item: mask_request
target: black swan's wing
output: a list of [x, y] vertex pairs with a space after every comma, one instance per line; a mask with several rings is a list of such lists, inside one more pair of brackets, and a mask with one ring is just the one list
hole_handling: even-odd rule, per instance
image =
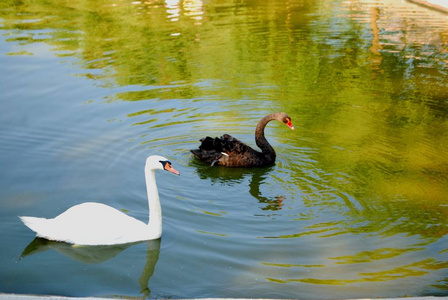
[[258, 152], [254, 150], [254, 149], [237, 139], [227, 134], [225, 134], [218, 140], [220, 140], [222, 147], [222, 151], [229, 155], [231, 154], [236, 155], [255, 155], [253, 154]]
[[201, 144], [198, 149], [192, 150], [190, 150], [196, 158], [202, 161], [204, 161], [213, 165], [217, 162], [222, 155], [221, 151], [216, 150], [220, 148], [220, 144], [218, 141], [214, 141], [219, 138], [214, 139], [208, 136], [207, 137], [200, 140]]
[[200, 140], [201, 144], [197, 150], [190, 150], [198, 159], [209, 163], [212, 165], [219, 165], [235, 167], [241, 167], [256, 166], [261, 164], [262, 156], [260, 152], [254, 150], [254, 149], [235, 138], [227, 134], [225, 134], [219, 138], [215, 138], [207, 137]]

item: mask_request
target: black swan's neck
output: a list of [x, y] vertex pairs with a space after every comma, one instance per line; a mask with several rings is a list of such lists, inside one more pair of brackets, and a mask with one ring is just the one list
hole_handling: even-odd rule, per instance
[[267, 124], [268, 123], [272, 120], [278, 119], [277, 118], [277, 114], [271, 114], [262, 118], [258, 123], [256, 127], [255, 133], [255, 137], [256, 145], [263, 151], [261, 152], [271, 158], [275, 159], [276, 155], [274, 148], [271, 146], [265, 137], [264, 132], [264, 130]]

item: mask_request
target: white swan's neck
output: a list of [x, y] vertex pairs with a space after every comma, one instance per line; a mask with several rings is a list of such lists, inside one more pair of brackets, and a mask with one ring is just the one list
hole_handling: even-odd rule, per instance
[[156, 182], [155, 177], [155, 170], [147, 168], [145, 168], [145, 176], [147, 192], [148, 199], [149, 213], [149, 219], [148, 226], [151, 233], [155, 235], [160, 237], [162, 232], [162, 214]]

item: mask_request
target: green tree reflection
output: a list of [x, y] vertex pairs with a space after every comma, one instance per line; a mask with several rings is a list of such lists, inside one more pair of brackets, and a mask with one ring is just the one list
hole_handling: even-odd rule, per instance
[[[362, 235], [370, 233], [385, 237], [404, 233], [421, 238], [420, 242], [398, 249], [383, 248], [359, 252], [350, 256], [329, 258], [337, 264], [354, 264], [384, 259], [416, 251], [448, 234], [448, 86], [446, 82], [448, 59], [448, 21], [440, 16], [439, 27], [428, 27], [421, 16], [398, 15], [391, 19], [387, 6], [365, 5], [360, 1], [345, 1], [346, 6], [334, 5], [332, 0], [274, 1], [168, 1], [119, 1], [5, 0], [0, 3], [1, 29], [8, 42], [24, 45], [43, 43], [50, 45], [57, 56], [73, 56], [85, 71], [83, 75], [105, 86], [139, 86], [140, 90], [119, 92], [110, 97], [109, 101], [140, 101], [150, 99], [248, 99], [256, 101], [267, 100], [291, 114], [300, 133], [281, 133], [279, 140], [294, 152], [300, 147], [311, 149], [307, 171], [303, 169], [303, 160], [288, 161], [292, 181], [303, 194], [305, 206], [340, 212], [345, 221], [321, 222], [308, 226], [304, 232], [279, 235], [271, 238], [297, 238], [312, 234], [324, 237], [349, 233]], [[447, 268], [447, 262], [428, 259], [383, 271], [361, 273], [358, 279], [268, 279], [284, 283], [294, 281], [319, 284], [341, 285], [365, 281], [381, 281], [410, 276], [421, 276], [430, 270]], [[153, 116], [170, 110], [148, 109], [130, 114], [129, 118], [145, 115], [147, 119], [132, 125], [147, 125], [153, 122]], [[257, 179], [250, 191], [271, 209], [279, 209], [282, 198], [275, 200], [263, 198], [257, 185]], [[224, 118], [236, 117], [240, 112], [236, 109], [224, 113]], [[27, 48], [12, 55], [31, 55], [33, 48]]]

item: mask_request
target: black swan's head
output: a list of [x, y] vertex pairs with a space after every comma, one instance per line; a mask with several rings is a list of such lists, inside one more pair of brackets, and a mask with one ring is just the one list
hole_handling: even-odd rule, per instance
[[285, 124], [292, 130], [294, 130], [294, 126], [292, 124], [291, 119], [288, 114], [284, 113], [280, 113], [279, 115], [278, 113], [278, 119], [279, 121], [284, 123]]

